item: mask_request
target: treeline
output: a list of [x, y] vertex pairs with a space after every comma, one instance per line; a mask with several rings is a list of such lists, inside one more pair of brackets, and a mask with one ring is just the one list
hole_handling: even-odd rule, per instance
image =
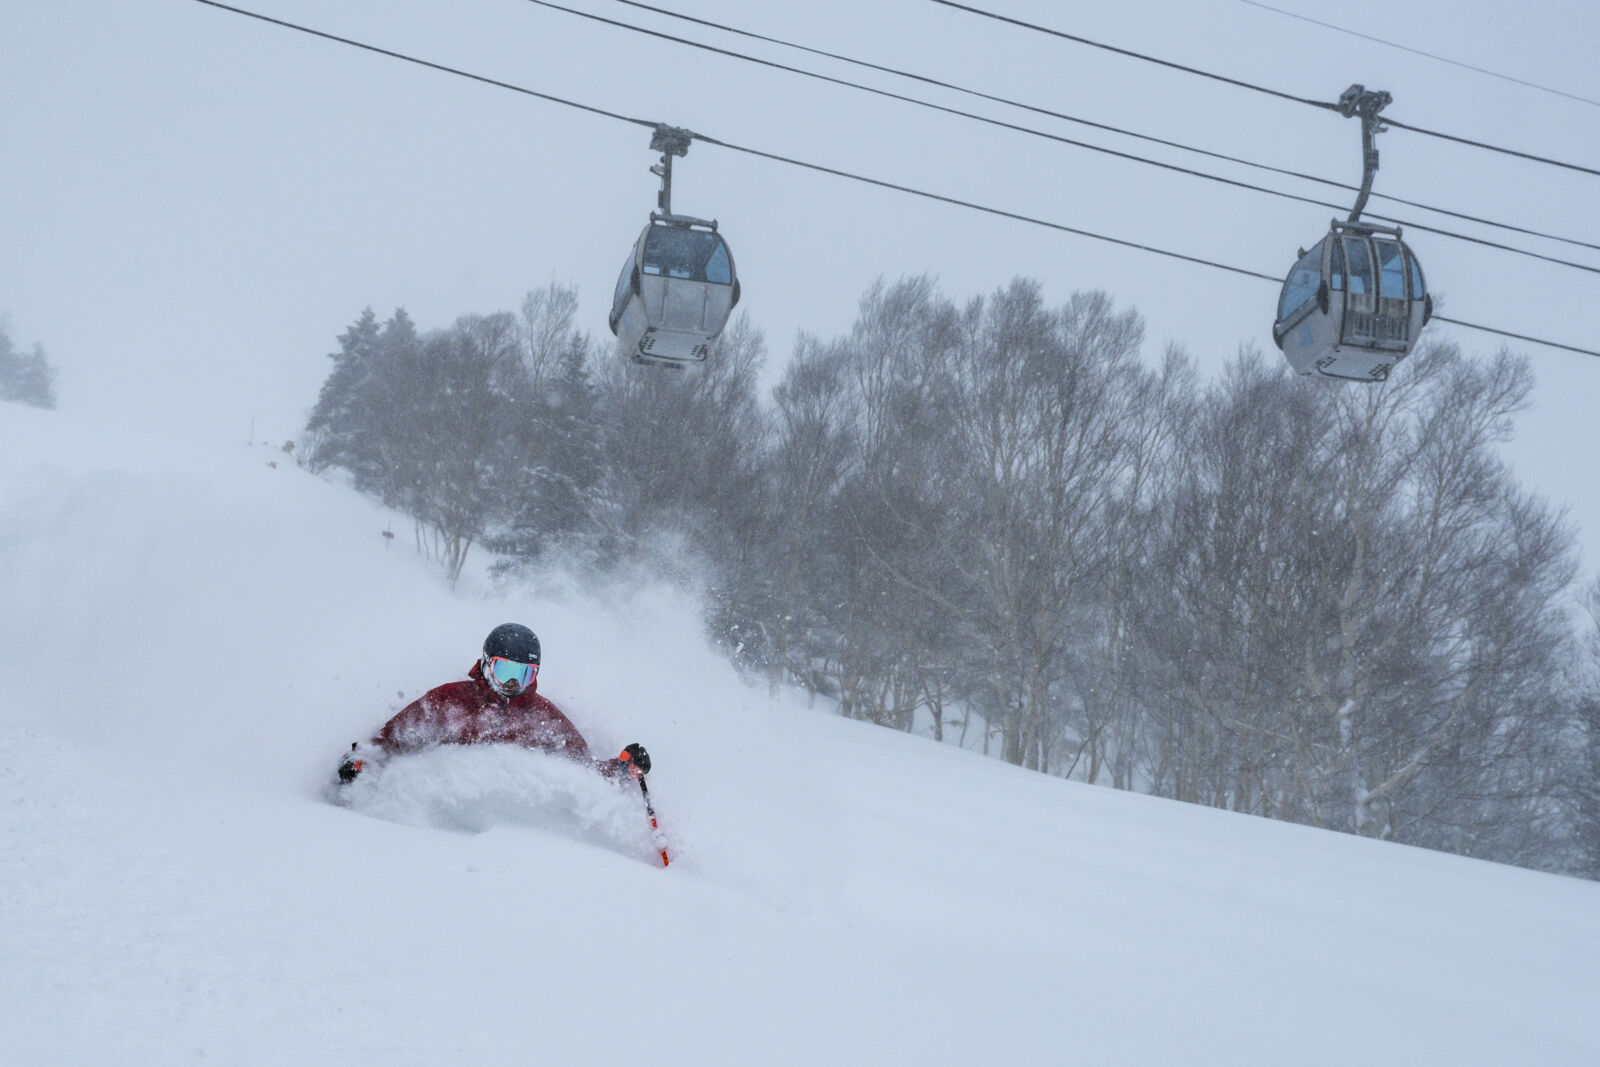
[[759, 395], [764, 339], [744, 318], [731, 325], [705, 367], [677, 373], [634, 366], [575, 328], [576, 293], [555, 285], [530, 295], [519, 315], [465, 316], [448, 329], [420, 334], [401, 310], [381, 324], [370, 310], [346, 331], [306, 433], [310, 465], [347, 469], [357, 486], [416, 517], [417, 541], [457, 577], [472, 545], [485, 544], [515, 565], [556, 551], [602, 570], [633, 561], [697, 561], [710, 592], [711, 630], [745, 668], [838, 701], [842, 714], [956, 741], [1045, 773], [1489, 858], [1600, 876], [1600, 706], [1592, 673], [1600, 648], [1583, 649], [1573, 615], [1574, 543], [1558, 514], [1521, 488], [1495, 454], [1533, 386], [1527, 362], [1504, 353], [1485, 361], [1426, 344], [1387, 385], [1342, 387], [1296, 379], [1274, 360], [1244, 351], [1216, 381], [1202, 381], [1181, 351], [1143, 360], [1143, 322], [1102, 293], [1079, 293], [1055, 308], [1025, 279], [958, 306], [925, 277], [867, 291], [850, 334], [829, 341], [801, 336], [770, 399]]
[[723, 334], [718, 357], [699, 373], [672, 375], [627, 365], [575, 327], [576, 291], [554, 285], [528, 295], [520, 312], [462, 316], [449, 328], [420, 333], [402, 309], [381, 323], [369, 308], [340, 338], [331, 371], [308, 422], [301, 454], [312, 469], [343, 468], [358, 488], [413, 516], [418, 548], [439, 560], [454, 583], [474, 545], [482, 544], [514, 561], [535, 561], [552, 552], [599, 569], [613, 568], [684, 530], [698, 530], [707, 560], [720, 561], [760, 508], [758, 459], [764, 452], [766, 430], [754, 383], [765, 350], [760, 334], [741, 318]]
[[55, 373], [47, 358], [44, 348], [36, 343], [31, 350], [25, 351], [18, 348], [10, 335], [9, 324], [0, 317], [0, 401], [15, 402], [46, 409], [54, 409], [57, 401], [54, 386]]

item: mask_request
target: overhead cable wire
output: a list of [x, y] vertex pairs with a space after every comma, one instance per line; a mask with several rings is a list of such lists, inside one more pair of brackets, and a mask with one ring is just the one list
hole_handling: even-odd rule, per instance
[[[1109, 243], [1280, 285], [1281, 277], [1144, 244], [936, 193], [723, 140], [690, 131], [694, 140], [733, 151], [910, 195]], [[391, 58], [626, 123], [655, 129], [659, 124], [527, 88], [430, 61], [211, 0], [194, 0], [194, 2]], [[1491, 327], [1435, 316], [1436, 320], [1479, 331], [1588, 356], [1600, 358], [1600, 349], [1587, 349]]]
[[1557, 160], [1464, 137], [1413, 125], [1385, 116], [1381, 120], [1385, 125], [1464, 145], [1478, 148], [1591, 175], [1600, 176], [1600, 169]]
[[[1071, 138], [883, 89], [758, 57], [621, 21], [546, 0], [524, 0], [536, 6], [723, 56], [845, 87], [963, 118], [1221, 184], [1344, 212], [1345, 206], [1210, 173]], [[1561, 258], [1441, 228], [1368, 212], [1371, 218], [1600, 275], [1600, 267]]]
[[1430, 59], [1544, 92], [1594, 106], [1600, 106], [1600, 101], [1471, 64], [1360, 32], [1254, 0], [1238, 0], [1244, 4], [1281, 15]]
[[[758, 33], [634, 0], [613, 0], [620, 4], [698, 25], [889, 74], [1073, 123], [1204, 156], [1352, 192], [1360, 191], [1356, 185], [1217, 152], [1091, 120], [919, 74]], [[1600, 251], [1600, 243], [1585, 241], [1484, 218], [1375, 191], [1373, 196], [1407, 206], [1496, 228]]]
[[[936, 4], [1056, 37], [1291, 101], [1326, 110], [1338, 110], [1337, 105], [1300, 96], [1140, 53], [952, 0], [928, 0]], [[1386, 116], [1381, 120], [1390, 126], [1544, 164], [1599, 176], [1600, 169], [1555, 159], [1400, 122]]]
[[1337, 112], [1338, 105], [1301, 96], [1167, 60], [1001, 14], [949, 0], [930, 0], [935, 3], [983, 17], [1042, 33], [1139, 60], [1309, 106]]
[[[694, 139], [731, 150], [931, 200], [1109, 243], [1235, 274], [1268, 281], [1275, 285], [1282, 285], [1281, 277], [1140, 243], [1080, 229], [1022, 214], [911, 187], [724, 141], [696, 133]], [[1600, 358], [1600, 349], [1587, 349], [1434, 314], [1433, 320], [1508, 338], [1546, 346], [1578, 354]]]
[[1600, 356], [1600, 352], [1569, 345], [1544, 341], [1533, 337], [1435, 314], [1430, 320], [1459, 326], [1508, 338], [1542, 345], [1584, 355]]
[[658, 123], [624, 115], [601, 108], [583, 104], [502, 81], [344, 37], [213, 0], [194, 0], [200, 4], [279, 26], [396, 59], [583, 111], [653, 129]]

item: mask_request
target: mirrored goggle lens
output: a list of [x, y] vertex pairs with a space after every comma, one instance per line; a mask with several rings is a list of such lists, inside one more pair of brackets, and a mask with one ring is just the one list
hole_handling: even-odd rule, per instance
[[492, 677], [502, 685], [516, 684], [522, 688], [527, 688], [536, 676], [538, 668], [537, 664], [526, 664], [507, 659], [495, 657], [489, 660], [489, 670]]

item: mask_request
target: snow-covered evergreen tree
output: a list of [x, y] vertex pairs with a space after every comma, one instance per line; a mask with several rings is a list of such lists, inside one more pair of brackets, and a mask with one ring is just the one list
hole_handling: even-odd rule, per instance
[[46, 409], [55, 409], [57, 400], [54, 388], [55, 373], [48, 360], [43, 346], [36, 343], [30, 351], [18, 350], [10, 335], [7, 322], [0, 320], [0, 401], [15, 402]]

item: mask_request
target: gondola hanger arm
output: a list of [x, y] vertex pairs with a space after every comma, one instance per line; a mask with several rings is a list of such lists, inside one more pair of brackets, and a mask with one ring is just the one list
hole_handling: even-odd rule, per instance
[[1358, 221], [1369, 197], [1374, 176], [1379, 167], [1379, 155], [1375, 142], [1375, 135], [1388, 129], [1380, 123], [1378, 115], [1393, 100], [1392, 95], [1386, 91], [1368, 91], [1360, 83], [1351, 85], [1341, 96], [1336, 106], [1339, 113], [1347, 117], [1360, 117], [1362, 125], [1363, 167], [1363, 178], [1356, 202], [1347, 221], [1354, 223]]

